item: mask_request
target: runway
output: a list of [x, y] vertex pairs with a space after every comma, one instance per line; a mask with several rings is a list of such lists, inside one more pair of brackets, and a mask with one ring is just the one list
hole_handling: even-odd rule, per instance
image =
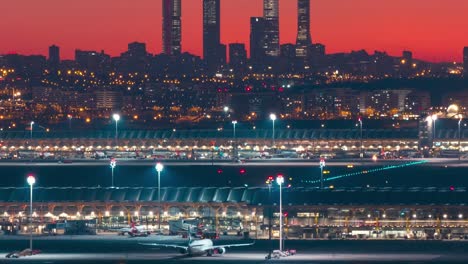
[[[225, 161], [211, 161], [207, 160], [193, 161], [182, 161], [168, 160], [162, 161], [167, 166], [210, 166], [214, 165], [227, 167], [231, 166], [235, 167], [240, 166], [246, 167], [255, 166], [278, 166], [299, 167], [316, 166], [320, 162], [317, 160], [291, 159], [269, 159], [267, 160], [246, 160], [241, 162]], [[355, 159], [346, 160], [338, 159], [333, 159], [327, 160], [326, 167], [332, 167], [337, 166], [339, 167], [351, 165], [356, 166], [385, 166], [394, 165], [417, 162], [422, 162], [419, 166], [435, 166], [458, 167], [468, 167], [468, 161], [465, 160], [459, 161], [455, 159], [430, 158], [432, 159], [415, 159], [393, 160], [381, 160], [375, 161], [368, 159], [363, 160]], [[72, 166], [109, 166], [109, 160], [74, 160], [69, 163], [59, 163], [56, 161], [30, 161], [24, 160], [22, 161], [0, 161], [0, 167], [19, 166], [46, 167], [54, 167], [58, 166], [63, 167]], [[150, 160], [139, 160], [117, 159], [119, 166], [153, 166], [156, 161]]]
[[[210, 257], [203, 256], [201, 257], [192, 257], [176, 254], [157, 252], [155, 253], [133, 253], [127, 254], [123, 253], [91, 254], [43, 254], [17, 259], [7, 259], [13, 263], [48, 263], [97, 262], [101, 263], [105, 262], [116, 263], [142, 262], [156, 261], [165, 263], [170, 262], [204, 263], [211, 262], [244, 262], [255, 263], [266, 262], [265, 257], [266, 253], [227, 253], [223, 255], [218, 255]], [[280, 258], [281, 259], [273, 259], [267, 262], [303, 263], [309, 263], [314, 262], [318, 263], [329, 262], [369, 262], [373, 263], [384, 262], [421, 262], [425, 263], [429, 262], [438, 263], [445, 261], [456, 261], [456, 258], [434, 254], [421, 254], [417, 253], [413, 254], [394, 254], [341, 254], [319, 253], [299, 253], [298, 255]], [[464, 259], [460, 257], [460, 262]], [[0, 254], [1, 257], [6, 254]]]
[[[138, 243], [154, 242], [174, 244], [186, 243], [186, 240], [175, 237], [165, 237], [131, 238], [115, 236], [75, 236], [35, 237], [34, 248], [42, 250], [43, 254], [15, 259], [6, 259], [5, 255], [11, 252], [21, 250], [29, 246], [27, 237], [14, 237], [0, 236], [0, 263], [152, 263], [156, 262], [165, 263], [203, 263], [212, 262], [244, 264], [249, 263], [279, 262], [294, 263], [415, 263], [465, 263], [468, 258], [468, 241], [381, 240], [291, 240], [286, 242], [287, 248], [297, 249], [297, 255], [278, 259], [264, 260], [272, 244], [267, 240], [257, 240], [253, 246], [238, 248], [229, 248], [225, 255], [216, 255], [212, 257], [190, 257], [179, 254], [177, 250], [144, 246]], [[242, 242], [233, 240], [226, 240], [222, 241], [215, 241], [215, 244], [236, 244]]]

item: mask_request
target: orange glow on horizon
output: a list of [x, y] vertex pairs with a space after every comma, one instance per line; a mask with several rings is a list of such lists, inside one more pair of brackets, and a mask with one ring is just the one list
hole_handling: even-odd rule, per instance
[[[311, 0], [311, 23], [313, 41], [325, 44], [327, 48], [327, 53], [346, 52], [353, 50], [365, 49], [371, 54], [375, 50], [386, 51], [392, 55], [399, 56], [403, 50], [412, 50], [415, 58], [431, 61], [461, 61], [463, 47], [468, 45], [466, 12], [468, 8], [468, 1], [464, 0], [339, 0]], [[149, 53], [161, 53], [161, 25], [162, 19], [161, 0], [89, 0], [73, 1], [51, 0], [40, 1], [24, 0], [2, 1], [2, 8], [0, 54], [5, 54], [14, 51], [21, 54], [47, 54], [49, 45], [55, 44], [61, 47], [61, 57], [65, 59], [73, 58], [75, 49], [104, 51], [116, 57], [127, 49], [127, 44], [134, 41], [146, 42]], [[244, 42], [248, 48], [250, 26], [249, 17], [262, 15], [262, 0], [222, 0], [222, 43]], [[183, 1], [182, 21], [183, 39], [182, 50], [200, 55], [202, 51], [202, 0]], [[297, 28], [296, 22], [297, 2], [293, 0], [280, 0], [281, 43], [295, 43]]]

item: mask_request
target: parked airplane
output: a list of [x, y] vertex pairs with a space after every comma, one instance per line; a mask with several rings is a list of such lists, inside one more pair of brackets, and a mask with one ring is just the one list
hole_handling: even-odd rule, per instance
[[201, 256], [205, 255], [210, 256], [217, 254], [221, 255], [226, 253], [226, 248], [235, 247], [250, 246], [255, 243], [234, 244], [220, 245], [214, 245], [212, 239], [208, 239], [192, 240], [190, 233], [190, 229], [189, 231], [188, 239], [188, 244], [185, 246], [176, 245], [172, 244], [146, 243], [140, 243], [141, 245], [158, 247], [162, 247], [178, 249], [181, 254], [185, 254], [192, 257], [195, 256]]
[[117, 230], [119, 235], [124, 235], [128, 234], [131, 237], [136, 237], [147, 236], [151, 234], [151, 233], [145, 226], [139, 225], [135, 225], [135, 223], [132, 223], [130, 227], [128, 227], [122, 228]]

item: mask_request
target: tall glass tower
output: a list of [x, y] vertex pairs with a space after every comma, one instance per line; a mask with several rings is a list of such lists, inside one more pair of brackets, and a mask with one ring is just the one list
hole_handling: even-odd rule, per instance
[[181, 0], [162, 0], [163, 18], [163, 37], [163, 53], [169, 55], [179, 55], [181, 52]]
[[279, 26], [279, 0], [263, 0], [263, 14], [265, 26], [265, 55], [273, 57], [278, 57], [280, 54], [280, 48], [279, 41], [280, 37]]
[[312, 44], [310, 29], [310, 0], [298, 0], [298, 27], [296, 45], [296, 57], [308, 57], [310, 52], [310, 48]]
[[221, 45], [220, 34], [220, 0], [203, 0], [203, 56], [209, 67], [214, 67], [220, 64], [225, 61], [226, 54], [221, 54], [223, 53], [223, 49]]

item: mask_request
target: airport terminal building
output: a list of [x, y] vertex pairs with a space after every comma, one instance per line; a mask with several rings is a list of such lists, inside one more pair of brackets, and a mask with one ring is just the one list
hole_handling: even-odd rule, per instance
[[[33, 219], [35, 232], [40, 232], [44, 225], [57, 220], [94, 219], [98, 227], [102, 229], [119, 226], [125, 226], [132, 221], [152, 228], [156, 227], [160, 215], [163, 228], [168, 229], [169, 221], [178, 219], [199, 218], [205, 226], [222, 234], [234, 234], [248, 232], [251, 238], [268, 238], [269, 220], [271, 218], [273, 238], [278, 236], [279, 210], [279, 193], [277, 185], [270, 188], [256, 187], [189, 187], [161, 188], [161, 202], [158, 201], [157, 188], [98, 188], [58, 188], [34, 188]], [[465, 237], [468, 233], [468, 210], [465, 202], [468, 201], [468, 191], [464, 188], [449, 189], [431, 188], [323, 188], [283, 188], [283, 208], [285, 231], [285, 236], [289, 238], [324, 238], [339, 237], [343, 235], [355, 237], [398, 237], [438, 238]], [[27, 222], [29, 211], [29, 188], [0, 188], [0, 212], [3, 223], [10, 222], [21, 226], [22, 231], [27, 230]], [[158, 209], [159, 204], [162, 208], [159, 216]]]

